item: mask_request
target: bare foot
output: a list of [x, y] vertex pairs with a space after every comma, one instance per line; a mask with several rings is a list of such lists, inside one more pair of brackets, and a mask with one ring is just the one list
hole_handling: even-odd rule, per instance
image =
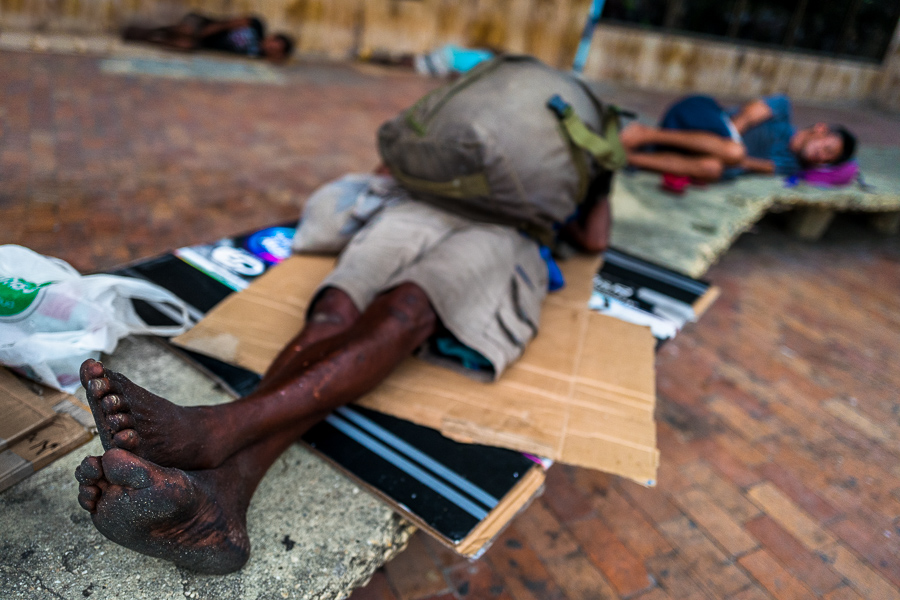
[[213, 470], [191, 472], [161, 467], [121, 449], [110, 449], [101, 457], [86, 457], [74, 474], [80, 483], [78, 500], [81, 506], [90, 513], [93, 523], [101, 533], [114, 542], [141, 553], [168, 560], [179, 566], [203, 573], [224, 574], [240, 569], [249, 557], [250, 545], [246, 530], [246, 509], [249, 501], [236, 473], [226, 466]]
[[207, 407], [181, 407], [135, 384], [119, 373], [105, 369], [100, 362], [89, 359], [82, 364], [80, 375], [104, 449], [120, 448], [161, 466], [192, 470], [216, 468], [234, 451], [227, 446], [223, 433], [227, 428], [215, 423], [214, 412]]

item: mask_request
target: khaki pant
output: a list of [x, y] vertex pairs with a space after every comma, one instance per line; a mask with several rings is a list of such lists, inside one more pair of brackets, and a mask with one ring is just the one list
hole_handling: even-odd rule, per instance
[[346, 292], [360, 310], [364, 310], [376, 295], [405, 282], [413, 282], [424, 290], [442, 323], [459, 341], [480, 353], [493, 364], [495, 379], [521, 355], [526, 345], [537, 332], [542, 302], [547, 292], [548, 274], [537, 244], [510, 227], [475, 222], [417, 201], [405, 201], [384, 209], [356, 234], [342, 254], [336, 267], [319, 288], [334, 287]]

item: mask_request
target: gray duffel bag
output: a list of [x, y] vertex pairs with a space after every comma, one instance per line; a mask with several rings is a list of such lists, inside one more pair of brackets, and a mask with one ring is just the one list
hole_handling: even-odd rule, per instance
[[618, 137], [620, 115], [615, 107], [603, 105], [582, 82], [569, 73], [549, 67], [532, 57], [503, 55], [483, 64], [456, 81], [427, 95], [378, 129], [378, 146], [382, 159], [399, 183], [421, 200], [477, 220], [514, 226], [542, 241], [550, 240], [557, 225], [572, 215], [585, 196], [590, 182], [601, 170], [612, 171], [625, 165], [625, 154]]

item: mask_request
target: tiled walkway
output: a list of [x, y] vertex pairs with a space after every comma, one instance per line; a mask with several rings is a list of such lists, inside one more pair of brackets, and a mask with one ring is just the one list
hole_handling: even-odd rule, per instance
[[[658, 361], [660, 484], [651, 490], [595, 472], [561, 466], [551, 469], [546, 494], [520, 515], [480, 561], [466, 563], [418, 533], [410, 547], [353, 596], [353, 600], [546, 599], [829, 598], [900, 599], [900, 356], [900, 237], [875, 237], [855, 219], [846, 216], [817, 243], [791, 240], [772, 217], [742, 239], [707, 275], [724, 291], [710, 311], [660, 352]], [[95, 58], [5, 52], [0, 61], [0, 243], [18, 243], [67, 260], [85, 272], [296, 217], [300, 200], [320, 183], [351, 170], [368, 170], [378, 161], [373, 143], [376, 125], [434, 85], [410, 75], [316, 65], [288, 68], [283, 85], [202, 82], [102, 74]], [[900, 139], [900, 120], [867, 110], [808, 108], [799, 110], [801, 123], [821, 118], [849, 122], [869, 142], [886, 143]], [[619, 102], [654, 114], [671, 97], [620, 91]]]

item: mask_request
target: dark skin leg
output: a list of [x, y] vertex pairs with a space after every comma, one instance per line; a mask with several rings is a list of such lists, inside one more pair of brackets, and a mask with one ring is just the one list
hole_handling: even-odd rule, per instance
[[360, 312], [347, 294], [335, 288], [325, 288], [314, 302], [302, 331], [284, 348], [269, 367], [259, 387], [261, 389], [270, 382], [277, 382], [281, 373], [286, 369], [290, 369], [296, 355], [312, 345], [318, 342], [345, 332], [360, 318]]
[[[77, 469], [80, 505], [89, 512], [96, 527], [108, 538], [128, 548], [201, 572], [221, 574], [239, 569], [249, 557], [249, 542], [246, 531], [246, 510], [260, 479], [283, 451], [329, 411], [372, 389], [435, 330], [438, 320], [423, 291], [413, 284], [403, 284], [377, 298], [369, 308], [349, 325], [324, 320], [337, 334], [312, 342], [315, 337], [327, 333], [327, 329], [308, 334], [309, 347], [288, 345], [277, 370], [265, 376], [266, 389], [235, 403], [210, 408], [223, 414], [240, 405], [235, 418], [249, 419], [249, 414], [260, 414], [257, 420], [234, 421], [232, 415], [221, 420], [232, 424], [222, 433], [239, 439], [243, 443], [212, 469], [184, 469], [161, 466], [123, 448], [108, 448], [103, 457], [87, 457]], [[128, 398], [142, 389], [132, 383], [120, 388], [119, 376], [91, 362], [82, 369], [101, 374], [88, 382], [93, 387], [114, 386], [122, 404], [134, 413], [141, 403], [168, 402], [156, 396]], [[168, 432], [181, 423], [160, 423], [158, 441]], [[99, 399], [103, 405], [108, 395]]]
[[184, 407], [176, 405], [134, 384], [121, 375], [106, 369], [97, 361], [87, 361], [80, 372], [105, 450], [121, 448], [162, 466], [193, 470], [215, 468], [240, 449], [310, 416], [323, 417], [335, 407], [351, 402], [376, 386], [402, 360], [429, 337], [436, 327], [437, 319], [423, 291], [413, 284], [407, 283], [379, 296], [363, 314], [354, 319], [355, 308], [345, 294], [336, 290], [319, 298], [306, 329], [287, 346], [254, 393], [233, 403], [212, 407]]

